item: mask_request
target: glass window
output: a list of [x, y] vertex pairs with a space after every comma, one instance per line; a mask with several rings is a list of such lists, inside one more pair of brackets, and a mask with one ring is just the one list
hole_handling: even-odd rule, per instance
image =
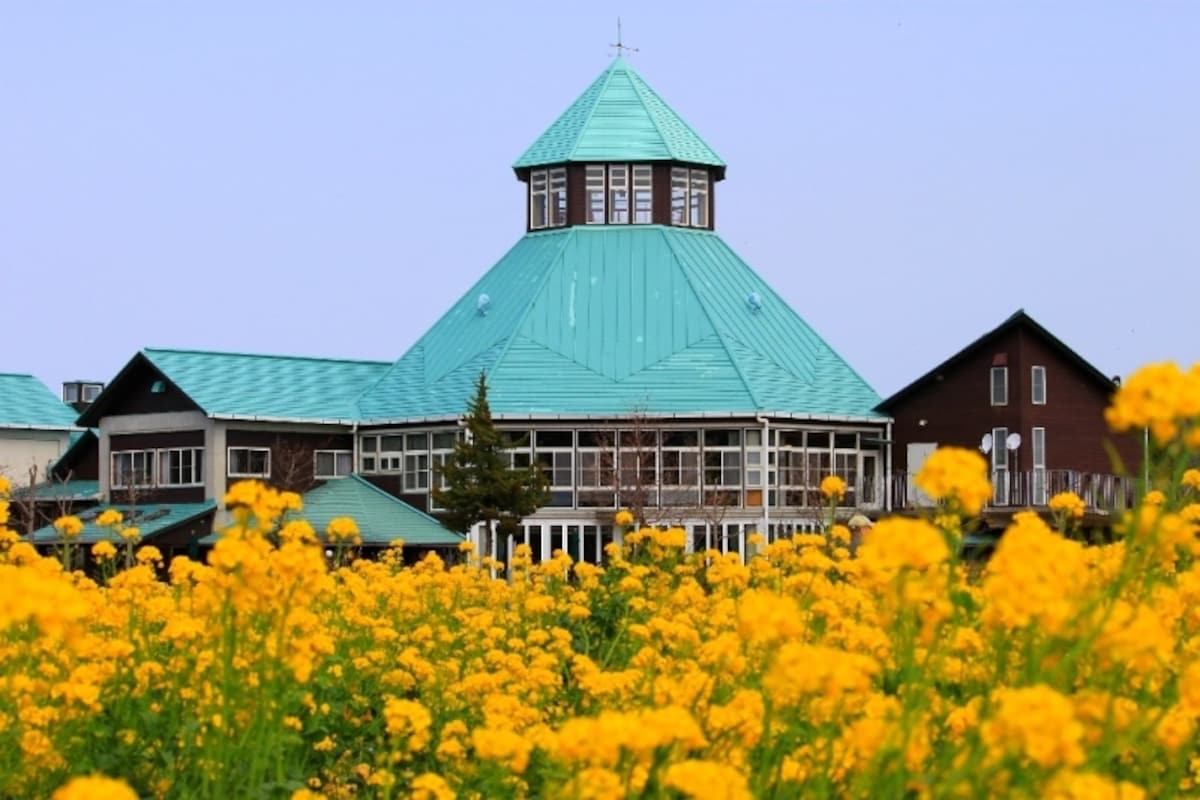
[[539, 229], [547, 227], [549, 220], [548, 216], [549, 208], [548, 175], [547, 170], [533, 170], [530, 174], [529, 190], [530, 194], [530, 229]]
[[586, 221], [590, 224], [603, 224], [606, 220], [606, 204], [605, 177], [606, 171], [604, 165], [588, 165], [586, 169], [585, 186], [587, 201], [587, 217]]
[[1032, 397], [1032, 403], [1036, 405], [1041, 405], [1046, 403], [1046, 371], [1044, 366], [1033, 366], [1031, 375]]
[[228, 452], [227, 472], [229, 477], [270, 477], [270, 448], [229, 447]]
[[690, 225], [697, 227], [708, 227], [708, 193], [709, 179], [707, 171], [694, 169], [690, 171], [691, 181], [689, 202], [690, 206]]
[[111, 470], [110, 483], [112, 488], [149, 487], [154, 485], [154, 470], [155, 450], [138, 450], [136, 451], [116, 451], [111, 454]]
[[1033, 488], [1033, 504], [1038, 505], [1046, 505], [1048, 492], [1046, 477], [1045, 427], [1033, 427], [1032, 434]]
[[671, 171], [671, 225], [688, 225], [688, 201], [689, 171], [685, 168], [673, 167]]
[[996, 406], [1000, 406], [1007, 405], [1008, 394], [1007, 377], [1007, 366], [991, 367], [991, 405]]
[[616, 506], [615, 455], [613, 445], [615, 438], [614, 432], [605, 430], [578, 431], [578, 440], [576, 477], [578, 492], [577, 506], [609, 508]]
[[343, 477], [353, 473], [353, 453], [348, 450], [314, 450], [314, 477], [320, 479]]
[[159, 484], [165, 486], [197, 486], [203, 484], [202, 464], [203, 460], [203, 448], [182, 448], [180, 449], [167, 449], [159, 451]]
[[609, 165], [609, 223], [629, 223], [629, 180], [628, 165]]
[[550, 193], [552, 217], [550, 223], [554, 227], [566, 225], [567, 221], [567, 182], [566, 171], [563, 167], [550, 170]]
[[653, 171], [650, 165], [634, 165], [633, 170], [634, 210], [634, 222], [640, 224], [650, 224], [653, 220], [652, 197]]

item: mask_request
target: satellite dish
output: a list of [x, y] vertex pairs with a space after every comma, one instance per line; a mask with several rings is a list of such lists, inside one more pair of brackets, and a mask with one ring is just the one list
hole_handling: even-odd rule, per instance
[[1017, 450], [1022, 442], [1020, 434], [1014, 432], [1007, 437], [1006, 441], [1006, 445], [1009, 450]]
[[986, 454], [991, 451], [993, 444], [993, 438], [991, 433], [987, 433], [983, 435], [980, 446], [980, 451]]

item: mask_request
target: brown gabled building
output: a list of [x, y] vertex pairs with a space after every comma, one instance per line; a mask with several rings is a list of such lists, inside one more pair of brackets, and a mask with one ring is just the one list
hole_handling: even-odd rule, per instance
[[988, 460], [995, 489], [993, 508], [1042, 507], [1056, 492], [1071, 490], [1082, 496], [1091, 510], [1106, 511], [1127, 505], [1132, 498], [1132, 478], [1141, 464], [1142, 437], [1111, 434], [1102, 415], [1119, 380], [1105, 375], [1020, 309], [1005, 321], [879, 404], [878, 409], [894, 418], [893, 435], [894, 504], [897, 509], [928, 504], [911, 482], [924, 460], [938, 446], [953, 445], [980, 449]]

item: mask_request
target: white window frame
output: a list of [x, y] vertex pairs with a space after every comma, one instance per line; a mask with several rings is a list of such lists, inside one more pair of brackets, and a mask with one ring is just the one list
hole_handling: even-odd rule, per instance
[[602, 164], [596, 165], [587, 165], [585, 170], [586, 224], [603, 224], [607, 222], [607, 212], [606, 167]]
[[707, 228], [709, 224], [709, 193], [710, 179], [707, 171], [698, 169], [690, 169], [690, 175], [688, 205], [688, 222], [693, 227]]
[[[227, 477], [244, 478], [269, 478], [271, 474], [271, 448], [265, 447], [229, 446], [227, 449]], [[252, 452], [261, 452], [266, 454], [265, 469], [263, 472], [235, 472], [233, 455], [234, 451], [246, 451], [248, 454]]]
[[618, 457], [617, 471], [620, 493], [626, 497], [636, 497], [639, 488], [644, 495], [640, 500], [645, 507], [657, 507], [659, 478], [658, 469], [659, 462], [658, 453], [659, 431], [650, 427], [639, 430], [625, 429], [618, 432]]
[[1005, 506], [1009, 505], [1010, 494], [1008, 438], [1008, 428], [1004, 427], [992, 428], [991, 468], [994, 491], [994, 501], [996, 505]]
[[[443, 490], [450, 487], [441, 474], [441, 470], [451, 458], [454, 452], [454, 444], [458, 438], [457, 431], [432, 431], [430, 443], [430, 467], [431, 473], [430, 482], [431, 486]], [[450, 437], [450, 447], [440, 446], [439, 437]]]
[[628, 165], [622, 164], [614, 164], [608, 166], [608, 220], [610, 224], [628, 224], [631, 218], [632, 194], [630, 190], [630, 169]]
[[377, 435], [367, 435], [360, 438], [359, 471], [362, 473], [375, 473], [378, 468], [379, 458], [378, 460], [379, 438]]
[[[144, 449], [118, 450], [110, 452], [110, 470], [109, 483], [111, 489], [150, 488], [156, 486], [156, 473], [157, 449]], [[123, 477], [125, 473], [117, 467], [117, 462], [120, 458], [128, 456], [132, 465], [128, 473], [137, 475], [135, 465], [136, 457], [141, 455], [143, 466], [141, 475], [145, 478], [145, 482], [126, 483]]]
[[[1046, 368], [1041, 365], [1035, 365], [1031, 367], [1031, 401], [1033, 405], [1045, 405], [1047, 401]], [[1039, 384], [1041, 389], [1040, 398], [1038, 392]]]
[[1046, 505], [1048, 494], [1045, 445], [1046, 433], [1045, 427], [1033, 427], [1031, 433], [1031, 453], [1033, 468], [1032, 500], [1034, 505]]
[[530, 171], [529, 190], [529, 226], [531, 230], [539, 230], [549, 227], [550, 217], [550, 171], [545, 169]]
[[103, 388], [102, 384], [92, 383], [85, 383], [80, 386], [80, 401], [89, 403], [94, 402], [101, 392]]
[[403, 484], [405, 492], [428, 492], [430, 483], [429, 477], [430, 469], [429, 433], [425, 431], [406, 432], [404, 442], [404, 455]]
[[672, 167], [671, 172], [671, 225], [684, 226], [688, 224], [690, 203], [689, 194], [689, 170], [685, 167]]
[[[313, 479], [325, 480], [342, 478], [351, 475], [354, 469], [353, 460], [353, 451], [342, 449], [315, 449], [313, 453]], [[333, 457], [333, 471], [329, 473], [322, 473], [319, 466], [322, 455]], [[344, 471], [338, 467], [344, 464]]]
[[[991, 366], [989, 385], [990, 404], [995, 407], [1004, 406], [1008, 405], [1008, 370], [1007, 366]], [[996, 383], [999, 377], [1000, 383]]]
[[[556, 507], [572, 507], [574, 503], [574, 431], [540, 430], [534, 432], [534, 459], [546, 480], [548, 490], [553, 498], [548, 505]], [[543, 434], [563, 434], [567, 434], [568, 444], [545, 445]], [[552, 501], [555, 494], [567, 499], [566, 503]]]
[[[701, 458], [701, 432], [696, 429], [664, 429], [660, 434], [659, 478], [663, 505], [693, 505], [699, 502], [703, 475], [703, 464]], [[693, 444], [679, 444], [671, 438], [691, 434]]]
[[[203, 463], [204, 447], [182, 447], [180, 448], [163, 448], [158, 450], [156, 461], [158, 472], [155, 479], [156, 486], [175, 488], [204, 486]], [[190, 462], [186, 469], [190, 474], [191, 481], [170, 482], [170, 458], [173, 453], [180, 454], [180, 472], [182, 477], [185, 470], [184, 462], [185, 458], [183, 454], [188, 454], [186, 460]]]
[[632, 179], [632, 212], [631, 221], [635, 224], [653, 224], [653, 169], [652, 165], [635, 164], [631, 167]]
[[[378, 455], [378, 471], [385, 473], [402, 473], [404, 465], [403, 433], [386, 433], [380, 435]], [[398, 444], [398, 447], [392, 447], [391, 444]]]
[[554, 168], [549, 171], [549, 208], [548, 213], [549, 227], [561, 227], [567, 225], [567, 206], [568, 202], [567, 189], [567, 172], [565, 168]]

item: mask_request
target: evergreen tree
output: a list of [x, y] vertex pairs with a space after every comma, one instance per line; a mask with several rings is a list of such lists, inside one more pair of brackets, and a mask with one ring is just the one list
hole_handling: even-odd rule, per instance
[[536, 464], [522, 469], [510, 469], [507, 450], [511, 447], [495, 427], [487, 398], [486, 374], [481, 372], [474, 397], [469, 404], [465, 421], [469, 437], [456, 441], [453, 453], [440, 471], [447, 488], [433, 490], [434, 499], [445, 511], [439, 514], [446, 526], [465, 533], [476, 523], [485, 523], [483, 555], [491, 555], [494, 536], [515, 533], [522, 519], [537, 510], [547, 499], [546, 479]]

